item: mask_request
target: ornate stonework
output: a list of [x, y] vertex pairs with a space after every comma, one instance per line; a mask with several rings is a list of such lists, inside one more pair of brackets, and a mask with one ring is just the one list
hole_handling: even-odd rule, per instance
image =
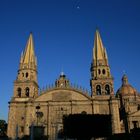
[[[8, 136], [13, 139], [16, 137], [16, 131], [20, 138], [31, 133], [29, 128], [33, 125], [44, 126], [45, 130], [45, 135], [49, 136], [49, 140], [53, 140], [56, 139], [58, 133], [63, 129], [63, 125], [62, 121], [63, 115], [75, 114], [79, 114], [85, 112], [88, 114], [106, 114], [111, 115], [112, 129], [112, 133], [121, 133], [127, 131], [129, 131], [140, 124], [140, 97], [136, 90], [130, 86], [126, 85], [127, 81], [126, 77], [123, 77], [123, 82], [122, 86], [118, 91], [115, 98], [113, 82], [113, 78], [111, 74], [106, 50], [104, 47], [98, 30], [96, 30], [94, 44], [93, 54], [93, 58], [91, 66], [91, 78], [90, 82], [91, 88], [91, 95], [86, 91], [81, 88], [71, 85], [70, 82], [62, 72], [59, 77], [55, 82], [55, 85], [39, 92], [38, 90], [37, 73], [37, 62], [34, 50], [33, 38], [31, 33], [24, 52], [21, 56], [21, 58], [17, 78], [14, 82], [14, 91], [13, 96], [9, 104], [8, 129]], [[122, 116], [120, 112], [125, 110], [128, 116]], [[130, 88], [130, 94], [128, 93]], [[125, 123], [127, 119], [127, 124]]]

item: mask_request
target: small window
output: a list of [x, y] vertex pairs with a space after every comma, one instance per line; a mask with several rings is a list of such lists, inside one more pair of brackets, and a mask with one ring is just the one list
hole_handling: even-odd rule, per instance
[[29, 90], [28, 86], [25, 90], [25, 93], [28, 98], [29, 96], [30, 88]]
[[18, 97], [21, 97], [21, 88], [19, 88], [17, 89], [18, 95]]
[[101, 74], [101, 70], [99, 68], [98, 70], [98, 74], [100, 75]]
[[106, 73], [105, 68], [104, 70], [103, 68], [102, 72], [105, 76]]
[[110, 86], [109, 85], [105, 85], [105, 93], [106, 95], [110, 95]]
[[138, 104], [137, 110], [140, 110], [140, 104]]
[[28, 73], [26, 73], [26, 79], [28, 77]]
[[22, 115], [21, 120], [24, 120], [24, 117]]
[[65, 87], [67, 85], [67, 81], [65, 79]]
[[97, 95], [101, 95], [101, 87], [102, 86], [98, 85], [96, 87], [96, 93]]
[[138, 121], [132, 121], [133, 125], [134, 128], [138, 128]]
[[22, 73], [22, 77], [24, 77], [24, 73]]
[[25, 127], [21, 126], [21, 132], [24, 133], [24, 128]]

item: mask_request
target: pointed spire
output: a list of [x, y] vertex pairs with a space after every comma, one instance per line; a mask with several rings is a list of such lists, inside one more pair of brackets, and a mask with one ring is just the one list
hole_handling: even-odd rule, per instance
[[[111, 74], [109, 65], [108, 64], [108, 58], [106, 50], [104, 46], [103, 45], [101, 37], [99, 32], [98, 29], [96, 29], [94, 41], [93, 56], [90, 71], [91, 69], [91, 81], [90, 85], [91, 85], [92, 96], [95, 95], [99, 95], [99, 94], [103, 95], [108, 94], [106, 95], [111, 95], [113, 92], [113, 78]], [[104, 88], [105, 89], [104, 85], [107, 85], [108, 89], [112, 89], [108, 91], [106, 90], [105, 92]], [[98, 88], [97, 86], [99, 86], [99, 90]]]
[[36, 59], [34, 51], [34, 46], [32, 33], [31, 32], [26, 46], [26, 47], [24, 52], [22, 56], [21, 57], [21, 63], [24, 64], [34, 63], [36, 66]]
[[106, 60], [105, 61], [108, 65], [108, 59], [106, 50], [103, 45], [101, 37], [99, 32], [98, 29], [96, 29], [94, 41], [93, 56], [93, 60], [97, 61], [100, 60], [98, 61], [102, 60]]
[[103, 56], [104, 49], [102, 41], [98, 30], [97, 29], [95, 33], [94, 46], [94, 58], [99, 60], [100, 58], [100, 60], [103, 59], [104, 59], [104, 54]]

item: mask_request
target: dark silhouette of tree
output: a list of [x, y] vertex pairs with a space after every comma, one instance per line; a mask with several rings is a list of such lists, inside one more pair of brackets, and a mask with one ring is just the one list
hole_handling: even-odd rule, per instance
[[5, 120], [0, 120], [0, 137], [6, 136], [7, 126], [7, 124]]
[[97, 114], [95, 115], [87, 114], [70, 114], [72, 115], [65, 116], [63, 117], [64, 133], [64, 137], [71, 138], [75, 138], [79, 140], [89, 140], [93, 137], [94, 138], [108, 137], [112, 134], [111, 121], [111, 116], [109, 115], [101, 115]]

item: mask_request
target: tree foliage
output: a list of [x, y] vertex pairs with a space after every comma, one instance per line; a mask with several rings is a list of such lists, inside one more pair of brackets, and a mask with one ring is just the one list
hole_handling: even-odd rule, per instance
[[5, 120], [0, 120], [0, 137], [3, 136], [7, 135], [6, 134], [7, 128], [7, 124]]

